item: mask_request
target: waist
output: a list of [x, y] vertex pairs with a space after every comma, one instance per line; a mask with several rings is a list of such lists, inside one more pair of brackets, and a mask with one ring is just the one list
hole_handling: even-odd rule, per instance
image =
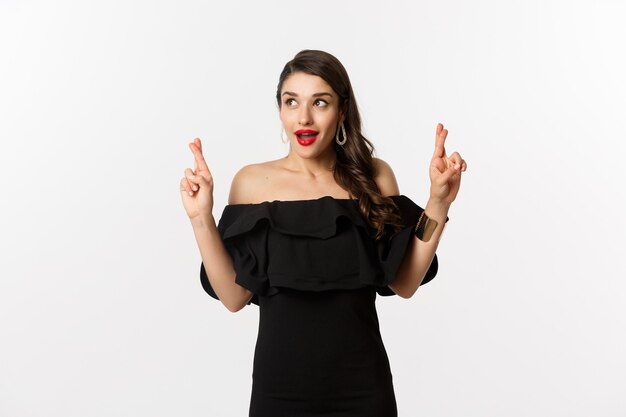
[[305, 291], [283, 288], [275, 295], [259, 298], [260, 316], [257, 349], [266, 347], [277, 353], [292, 353], [301, 351], [306, 354], [317, 355], [321, 357], [336, 357], [339, 351], [342, 355], [359, 354], [374, 350], [380, 350], [382, 343], [375, 303], [376, 293], [374, 287], [364, 287], [358, 289], [346, 290]]

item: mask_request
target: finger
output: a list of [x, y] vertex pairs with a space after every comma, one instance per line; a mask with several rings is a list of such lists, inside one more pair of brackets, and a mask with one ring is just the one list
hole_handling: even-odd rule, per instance
[[190, 168], [186, 168], [184, 173], [185, 173], [186, 180], [190, 183], [190, 187], [193, 191], [197, 191], [199, 187], [198, 184], [199, 184], [199, 180], [197, 177]]
[[438, 139], [442, 130], [443, 130], [443, 125], [440, 123], [438, 123], [436, 129], [436, 134], [435, 147], [437, 147], [438, 143]]
[[463, 161], [459, 153], [458, 152], [454, 152], [449, 158], [455, 170], [460, 170], [462, 166], [461, 165]]
[[439, 124], [437, 130], [435, 149], [433, 157], [441, 158], [445, 158], [446, 156], [444, 144], [449, 130], [443, 128], [443, 125]]
[[449, 183], [451, 178], [458, 173], [457, 172], [453, 167], [447, 167], [441, 174], [438, 179], [438, 183], [441, 184]]
[[[198, 172], [198, 164], [194, 154], [194, 167], [193, 171], [194, 173]], [[196, 144], [198, 138], [195, 138], [192, 143], [189, 143], [190, 148], [192, 151], [193, 154], [193, 150], [191, 147], [192, 144]]]
[[207, 165], [199, 146], [195, 143], [190, 143], [189, 146], [191, 150], [194, 155], [195, 161], [197, 163], [197, 167], [195, 171], [197, 173], [199, 173], [205, 171], [209, 173], [210, 173], [210, 171]]
[[436, 169], [438, 173], [442, 173], [445, 172], [449, 165], [447, 160], [442, 159], [438, 157], [433, 157], [430, 164], [431, 168], [432, 170], [432, 168]]
[[[202, 146], [201, 142], [199, 138], [195, 138], [193, 142], [193, 143], [197, 145], [200, 151], [201, 154], [202, 152]], [[198, 173], [198, 164], [194, 157], [194, 172]]]
[[191, 196], [193, 195], [193, 192], [190, 184], [186, 178], [182, 178], [180, 184], [180, 191], [186, 193]]
[[463, 172], [467, 170], [467, 164], [465, 160], [461, 158], [459, 154], [456, 152], [448, 159], [450, 163], [454, 165], [455, 170], [459, 172]]

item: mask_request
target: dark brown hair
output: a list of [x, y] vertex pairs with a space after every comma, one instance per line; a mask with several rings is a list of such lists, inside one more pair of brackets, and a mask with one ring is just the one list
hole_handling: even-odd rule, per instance
[[396, 233], [401, 227], [401, 218], [397, 207], [392, 199], [382, 195], [374, 179], [374, 173], [373, 156], [374, 146], [362, 133], [361, 120], [354, 94], [347, 72], [339, 60], [329, 53], [318, 50], [302, 50], [290, 61], [286, 64], [280, 75], [276, 93], [276, 97], [279, 108], [281, 107], [281, 92], [284, 81], [291, 75], [298, 72], [319, 76], [328, 83], [339, 97], [339, 108], [345, 110], [344, 125], [346, 132], [347, 140], [343, 146], [333, 142], [336, 153], [336, 162], [333, 172], [334, 177], [338, 184], [349, 192], [352, 197], [357, 199], [361, 213], [370, 225], [376, 229], [376, 239], [380, 239], [385, 233], [386, 227], [391, 227]]

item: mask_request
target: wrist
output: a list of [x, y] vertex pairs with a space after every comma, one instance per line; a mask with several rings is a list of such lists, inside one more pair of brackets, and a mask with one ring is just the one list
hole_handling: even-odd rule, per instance
[[201, 216], [197, 216], [191, 219], [190, 219], [193, 229], [205, 229], [203, 230], [211, 229], [215, 229], [217, 226], [214, 218], [211, 213], [210, 215]]
[[424, 242], [429, 242], [433, 236], [438, 243], [448, 220], [447, 214], [451, 204], [435, 199], [431, 198], [426, 205], [418, 220], [414, 230], [415, 237]]
[[436, 198], [430, 197], [426, 205], [424, 210], [426, 215], [430, 218], [436, 221], [441, 224], [445, 223], [448, 218], [448, 214], [451, 204]]

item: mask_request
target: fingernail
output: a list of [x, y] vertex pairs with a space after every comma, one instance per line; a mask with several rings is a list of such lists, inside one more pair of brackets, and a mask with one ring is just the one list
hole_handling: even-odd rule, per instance
[[195, 192], [197, 190], [197, 186], [194, 185], [192, 188]]
[[193, 192], [190, 191], [189, 194], [191, 196], [193, 196]]

